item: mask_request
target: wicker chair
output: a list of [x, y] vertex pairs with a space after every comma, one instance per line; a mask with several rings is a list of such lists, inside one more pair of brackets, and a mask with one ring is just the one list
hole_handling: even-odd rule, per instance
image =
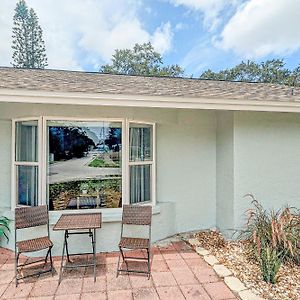
[[[122, 225], [121, 230], [121, 236], [120, 241], [118, 246], [120, 251], [117, 268], [117, 278], [120, 272], [125, 272], [140, 273], [147, 274], [149, 280], [151, 271], [150, 263], [151, 251], [150, 253], [151, 241], [151, 232], [152, 210], [151, 206], [124, 205], [123, 206]], [[142, 226], [148, 226], [149, 229], [147, 238], [142, 238], [128, 237], [124, 236], [124, 227], [129, 225]], [[128, 261], [132, 261], [136, 260], [145, 261], [147, 262], [147, 271], [137, 270], [128, 268]], [[147, 258], [141, 257], [136, 257], [128, 256], [124, 254], [124, 249], [129, 250], [146, 250], [147, 254]], [[121, 268], [124, 262], [126, 266], [126, 269]]]
[[[18, 280], [48, 272], [53, 272], [53, 265], [51, 251], [53, 244], [49, 237], [49, 226], [48, 209], [46, 205], [41, 206], [29, 207], [19, 207], [15, 209], [15, 264], [16, 286], [18, 285]], [[47, 226], [47, 236], [40, 237], [27, 240], [23, 240], [19, 241], [17, 235], [19, 230], [29, 228], [36, 227], [39, 226]], [[40, 250], [48, 249], [47, 253], [45, 258], [31, 262], [19, 264], [19, 258], [20, 254], [24, 253], [40, 251]], [[22, 267], [44, 261], [46, 265], [48, 261], [48, 255], [50, 259], [50, 268], [43, 270], [27, 275], [21, 276], [20, 271]]]

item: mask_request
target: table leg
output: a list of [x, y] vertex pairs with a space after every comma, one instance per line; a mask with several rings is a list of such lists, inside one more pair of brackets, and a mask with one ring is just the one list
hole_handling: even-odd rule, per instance
[[69, 236], [68, 234], [68, 230], [66, 230], [65, 237], [66, 251], [67, 256], [67, 260], [70, 264], [71, 263], [70, 256], [69, 258], [68, 244], [67, 240]]
[[94, 270], [94, 282], [96, 282], [96, 229], [92, 230], [94, 231], [92, 243], [93, 245], [93, 254]]
[[60, 271], [59, 280], [58, 284], [60, 284], [62, 279], [63, 267], [64, 255], [66, 243], [66, 232], [65, 230], [64, 236], [64, 240], [62, 253], [61, 262]]

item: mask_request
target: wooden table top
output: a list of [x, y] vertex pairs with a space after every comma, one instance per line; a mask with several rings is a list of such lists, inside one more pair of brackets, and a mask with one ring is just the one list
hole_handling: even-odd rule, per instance
[[102, 218], [102, 214], [100, 213], [82, 213], [78, 214], [62, 214], [57, 222], [54, 227], [53, 230], [73, 230], [90, 229], [94, 229], [101, 228]]

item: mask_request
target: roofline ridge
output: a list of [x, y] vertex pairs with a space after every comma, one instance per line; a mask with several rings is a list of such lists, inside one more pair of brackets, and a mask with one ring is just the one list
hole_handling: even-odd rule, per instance
[[131, 74], [123, 74], [105, 73], [94, 71], [74, 70], [56, 69], [52, 69], [24, 68], [17, 68], [9, 66], [0, 66], [0, 72], [2, 68], [3, 69], [12, 70], [22, 70], [31, 72], [32, 71], [47, 72], [45, 71], [54, 72], [62, 72], [82, 74], [98, 75], [120, 76], [125, 77], [146, 78], [167, 79], [176, 80], [199, 81], [216, 82], [231, 83], [236, 84], [234, 83], [251, 84], [269, 86], [276, 86], [290, 88], [292, 91], [300, 87], [295, 86], [290, 86], [285, 84], [271, 83], [264, 82], [248, 81], [221, 80], [198, 78], [185, 77], [181, 76], [176, 77], [168, 76], [143, 75]]

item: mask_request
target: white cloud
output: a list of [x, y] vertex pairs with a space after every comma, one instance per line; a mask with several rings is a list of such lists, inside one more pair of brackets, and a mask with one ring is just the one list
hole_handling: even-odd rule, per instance
[[180, 31], [180, 30], [184, 29], [185, 25], [181, 22], [180, 22], [176, 24], [175, 29], [176, 31]]
[[189, 9], [189, 10], [201, 12], [203, 15], [203, 22], [206, 28], [212, 30], [216, 28], [220, 23], [222, 18], [221, 14], [223, 10], [227, 7], [234, 6], [240, 1], [236, 0], [229, 0], [231, 1], [225, 0], [169, 0], [169, 2], [176, 6], [183, 6]]
[[11, 61], [12, 53], [11, 47], [12, 39], [11, 34], [12, 36], [12, 32], [11, 32], [13, 24], [13, 16], [14, 12], [13, 12], [15, 4], [13, 1], [9, 0], [1, 0], [0, 3], [0, 58], [0, 65], [10, 65]]
[[[115, 49], [131, 47], [136, 43], [140, 43], [151, 41], [157, 51], [163, 53], [171, 49], [172, 40], [173, 34], [169, 22], [158, 27], [152, 32], [147, 31], [139, 17], [139, 10], [142, 6], [142, 1], [122, 0], [88, 0], [84, 1], [80, 0], [27, 0], [28, 7], [33, 7], [39, 17], [41, 26], [42, 26], [46, 45], [49, 68], [80, 70], [85, 65], [91, 65], [98, 69], [101, 64], [109, 61]], [[16, 1], [6, 0], [0, 0], [0, 40], [9, 42], [0, 43], [0, 65], [8, 65], [11, 60], [11, 32], [13, 13]]]
[[156, 30], [153, 35], [151, 39], [150, 39], [155, 50], [162, 54], [163, 54], [171, 49], [173, 34], [172, 30], [171, 29], [171, 25], [168, 21], [167, 23], [163, 24], [159, 27]]
[[300, 1], [290, 0], [251, 0], [243, 5], [229, 21], [221, 34], [221, 38], [216, 44], [223, 49], [228, 50], [234, 50], [236, 53], [244, 58], [259, 58], [270, 54], [283, 55], [293, 52], [300, 48]]
[[240, 61], [231, 53], [227, 53], [222, 50], [211, 45], [211, 41], [207, 39], [200, 40], [194, 47], [192, 47], [180, 62], [179, 64], [186, 70], [188, 75], [192, 75], [196, 77], [200, 75], [204, 71], [208, 69], [218, 70], [223, 68], [237, 64]]

